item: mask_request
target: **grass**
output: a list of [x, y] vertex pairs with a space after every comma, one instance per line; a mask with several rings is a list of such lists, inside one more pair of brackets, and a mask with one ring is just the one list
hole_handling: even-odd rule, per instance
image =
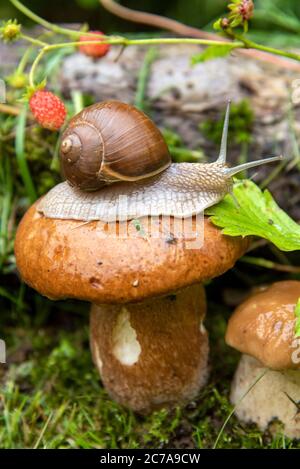
[[88, 339], [88, 305], [82, 303], [64, 302], [52, 303], [26, 288], [24, 299], [27, 303], [27, 312], [3, 298], [1, 302], [1, 316], [0, 323], [1, 337], [6, 340], [8, 347], [8, 363], [0, 366], [0, 448], [169, 448], [213, 448], [219, 434], [218, 448], [300, 448], [300, 444], [282, 437], [280, 425], [277, 434], [273, 439], [268, 431], [264, 435], [252, 425], [241, 425], [234, 416], [230, 418], [223, 432], [219, 435], [221, 427], [232, 408], [228, 400], [230, 383], [239, 355], [225, 345], [223, 340], [228, 310], [211, 302], [207, 323], [211, 338], [211, 362], [212, 370], [209, 384], [201, 392], [198, 399], [182, 409], [162, 410], [145, 417], [140, 417], [121, 407], [110, 399], [101, 385], [98, 375], [91, 362]]

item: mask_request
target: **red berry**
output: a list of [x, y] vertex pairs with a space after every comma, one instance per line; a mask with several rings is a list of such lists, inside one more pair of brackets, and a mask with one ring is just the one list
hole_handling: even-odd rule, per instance
[[35, 118], [41, 126], [50, 130], [57, 130], [63, 125], [66, 115], [66, 109], [64, 103], [55, 95], [51, 92], [42, 90], [37, 90], [32, 96], [29, 101], [30, 108]]
[[[79, 51], [88, 56], [95, 57], [93, 58], [101, 57], [105, 55], [106, 55], [110, 48], [109, 44], [102, 43], [104, 44], [85, 44], [79, 45]], [[84, 35], [80, 36], [80, 42], [85, 41], [98, 41], [102, 39], [103, 39], [104, 33], [100, 31], [91, 31], [89, 32], [94, 34], [92, 35]]]

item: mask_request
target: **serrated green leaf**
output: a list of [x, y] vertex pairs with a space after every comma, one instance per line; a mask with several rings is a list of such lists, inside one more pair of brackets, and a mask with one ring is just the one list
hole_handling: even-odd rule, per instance
[[209, 46], [202, 52], [203, 53], [197, 54], [191, 57], [191, 61], [192, 65], [217, 58], [224, 57], [228, 55], [234, 47], [230, 44], [226, 45], [218, 46], [215, 45]]
[[295, 335], [296, 337], [300, 337], [300, 298], [299, 298], [295, 308], [296, 323], [295, 326]]
[[258, 236], [267, 239], [283, 251], [289, 251], [300, 250], [300, 226], [285, 213], [276, 203], [271, 194], [268, 190], [263, 191], [253, 182], [249, 180], [234, 183], [233, 196], [228, 194], [221, 202], [214, 206], [207, 209], [206, 214], [210, 215], [213, 223], [219, 227], [221, 227], [224, 234], [232, 236]]

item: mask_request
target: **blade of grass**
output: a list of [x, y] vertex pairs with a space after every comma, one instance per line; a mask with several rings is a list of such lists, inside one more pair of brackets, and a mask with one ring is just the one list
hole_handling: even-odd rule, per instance
[[57, 140], [54, 150], [53, 156], [51, 161], [50, 168], [53, 171], [57, 171], [55, 172], [60, 173], [60, 165], [59, 154], [61, 139], [61, 132], [60, 135], [58, 139]]
[[25, 150], [25, 129], [27, 114], [27, 109], [25, 106], [17, 118], [16, 128], [15, 147], [16, 155], [19, 169], [25, 188], [28, 197], [32, 204], [37, 198], [37, 194], [31, 177], [30, 171], [27, 164]]
[[145, 56], [144, 61], [141, 68], [139, 73], [138, 78], [136, 93], [135, 97], [134, 104], [137, 108], [143, 111], [145, 108], [145, 99], [146, 89], [150, 72], [151, 66], [157, 56], [157, 49], [152, 47], [147, 52]]
[[244, 256], [238, 260], [242, 262], [273, 270], [282, 271], [280, 272], [296, 273], [300, 273], [300, 266], [295, 266], [277, 263], [267, 259], [263, 258], [256, 257], [250, 256]]
[[71, 94], [74, 110], [74, 114], [76, 114], [80, 112], [84, 107], [83, 95], [81, 91], [79, 90], [73, 90], [72, 89]]
[[219, 432], [216, 440], [212, 448], [212, 449], [216, 449], [224, 430], [227, 424], [234, 413], [238, 406], [242, 401], [254, 387], [266, 374], [269, 370], [267, 368], [262, 374], [258, 376], [256, 380], [253, 383], [241, 397], [228, 415], [223, 424]]
[[37, 439], [33, 447], [33, 449], [37, 449], [38, 448], [41, 441], [46, 431], [48, 426], [49, 426], [50, 422], [52, 419], [54, 413], [55, 412], [51, 411]]
[[3, 264], [7, 253], [8, 233], [8, 226], [12, 200], [12, 189], [13, 185], [12, 180], [10, 163], [8, 158], [4, 157], [3, 164], [0, 169], [0, 179], [1, 183], [2, 191], [0, 202], [1, 209], [0, 226], [0, 268]]
[[269, 185], [273, 180], [277, 178], [287, 165], [289, 161], [288, 159], [283, 159], [282, 161], [278, 163], [268, 176], [259, 184], [260, 189], [264, 189], [269, 186]]
[[197, 162], [205, 160], [205, 156], [203, 152], [198, 150], [191, 150], [187, 148], [182, 148], [174, 146], [169, 145], [168, 147], [171, 155], [174, 161], [177, 162]]

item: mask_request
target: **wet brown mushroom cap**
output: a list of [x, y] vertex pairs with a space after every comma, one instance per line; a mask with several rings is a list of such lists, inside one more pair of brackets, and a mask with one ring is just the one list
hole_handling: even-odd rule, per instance
[[[26, 213], [18, 228], [15, 245], [15, 251], [18, 268], [24, 281], [44, 295], [52, 299], [77, 298], [100, 304], [109, 303], [127, 303], [165, 294], [222, 274], [229, 269], [248, 247], [249, 241], [238, 237], [226, 237], [206, 217], [204, 221], [204, 246], [200, 249], [187, 249], [187, 239], [173, 237], [168, 234], [160, 237], [151, 237], [147, 231], [147, 219], [140, 219], [141, 231], [132, 223], [124, 222], [130, 235], [125, 239], [116, 236], [115, 230], [109, 230], [109, 225], [98, 221], [86, 223], [79, 221], [46, 218], [37, 212], [35, 203]], [[194, 219], [194, 229], [203, 230], [202, 226]], [[159, 231], [165, 230], [160, 223]]]
[[300, 281], [281, 281], [273, 284], [269, 287], [251, 296], [236, 309], [229, 322], [226, 334], [226, 343], [243, 353], [256, 358], [266, 367], [277, 370], [300, 368], [300, 358], [296, 360], [297, 348], [299, 351], [300, 339], [295, 337], [295, 321], [296, 323], [295, 308], [296, 304], [300, 295]]

